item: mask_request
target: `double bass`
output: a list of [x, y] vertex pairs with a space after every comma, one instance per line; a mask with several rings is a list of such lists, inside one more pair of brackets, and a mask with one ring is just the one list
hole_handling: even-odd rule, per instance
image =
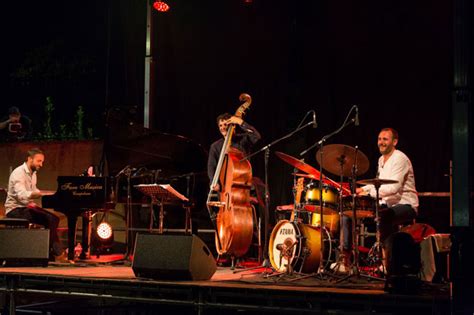
[[[254, 221], [253, 216], [253, 208], [250, 202], [250, 191], [252, 183], [252, 169], [249, 161], [243, 157], [245, 157], [243, 152], [231, 146], [231, 141], [235, 131], [235, 124], [229, 124], [226, 135], [211, 185], [207, 200], [207, 207], [216, 229], [216, 248], [219, 255], [227, 254], [233, 257], [242, 257], [248, 250], [252, 241]], [[249, 107], [251, 103], [251, 98], [249, 94], [242, 93], [238, 99], [243, 102], [236, 111], [235, 116], [241, 118]]]

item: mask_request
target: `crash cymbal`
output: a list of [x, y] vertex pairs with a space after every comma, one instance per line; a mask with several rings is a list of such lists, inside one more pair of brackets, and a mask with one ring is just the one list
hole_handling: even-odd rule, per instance
[[274, 153], [281, 159], [287, 163], [300, 170], [306, 173], [313, 175], [317, 179], [321, 178], [320, 177], [320, 173], [318, 170], [302, 161], [284, 153], [278, 151]]
[[360, 180], [356, 182], [357, 184], [366, 185], [371, 185], [378, 186], [386, 184], [391, 184], [398, 183], [398, 181], [396, 180], [384, 179], [376, 178], [372, 178], [374, 179], [370, 179]]
[[[350, 146], [339, 144], [331, 144], [323, 147], [322, 161], [323, 169], [335, 175], [342, 175], [347, 177], [352, 175], [352, 167], [357, 161], [356, 170], [357, 168], [356, 176], [359, 176], [367, 172], [369, 168], [369, 161], [366, 155], [362, 152]], [[316, 161], [321, 164], [321, 148], [316, 154]]]

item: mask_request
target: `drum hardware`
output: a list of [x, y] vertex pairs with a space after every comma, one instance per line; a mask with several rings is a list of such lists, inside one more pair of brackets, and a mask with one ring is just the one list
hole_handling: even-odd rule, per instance
[[[264, 157], [264, 173], [265, 178], [264, 182], [265, 186], [265, 212], [267, 217], [264, 218], [265, 222], [264, 227], [265, 239], [268, 240], [268, 235], [267, 231], [269, 210], [270, 202], [270, 197], [268, 179], [268, 168], [270, 153], [270, 148], [274, 145], [285, 139], [292, 137], [293, 135], [306, 128], [315, 124], [315, 120], [302, 125], [302, 123], [306, 118], [310, 112], [308, 112], [303, 119], [299, 126], [294, 130], [280, 138], [275, 140], [268, 144], [264, 146], [260, 149], [242, 158], [242, 160], [248, 160], [261, 152], [265, 152]], [[270, 267], [270, 263], [267, 258], [264, 258], [261, 267]], [[265, 241], [263, 252], [266, 252], [268, 249], [268, 241]], [[276, 152], [277, 156], [282, 157], [279, 155], [286, 156], [288, 155], [280, 152]]]
[[286, 267], [286, 274], [290, 275], [293, 274], [293, 270], [292, 266], [290, 262], [293, 257], [293, 250], [294, 246], [298, 243], [298, 240], [294, 240], [288, 247], [288, 245], [284, 243], [278, 244], [276, 245], [276, 249], [280, 251], [280, 265], [281, 267], [282, 259], [285, 258], [287, 262]]
[[[373, 266], [378, 267], [378, 266], [382, 267], [382, 274], [386, 274], [386, 268], [383, 262], [383, 245], [380, 240], [380, 227], [379, 204], [379, 189], [381, 185], [388, 184], [393, 184], [399, 182], [395, 180], [375, 178], [373, 179], [361, 180], [357, 181], [357, 184], [366, 185], [374, 185], [376, 192], [375, 214], [376, 232], [376, 240], [375, 242], [369, 251], [368, 258], [369, 261], [372, 262]], [[379, 280], [381, 278], [372, 277]]]
[[[320, 175], [322, 172], [323, 168], [336, 175], [341, 174], [341, 178], [344, 174], [344, 169], [342, 166], [342, 171], [339, 170], [340, 165], [346, 164], [346, 159], [344, 158], [340, 160], [336, 159], [343, 155], [349, 155], [344, 153], [348, 147], [341, 145], [329, 145], [324, 148], [324, 144], [328, 139], [337, 134], [349, 125], [358, 121], [356, 117], [349, 119], [350, 116], [353, 111], [358, 111], [358, 107], [354, 104], [350, 110], [343, 123], [339, 128], [331, 133], [324, 136], [318, 141], [299, 154], [303, 156], [313, 148], [319, 146], [319, 149], [316, 154], [316, 160], [318, 161], [320, 168]], [[324, 275], [325, 271], [321, 261], [317, 273], [318, 277]], [[324, 222], [324, 217], [323, 204], [321, 201], [320, 206], [320, 210], [321, 222]], [[368, 170], [368, 158], [366, 165], [360, 165], [360, 172], [364, 172]], [[320, 195], [322, 197], [323, 189], [323, 180], [321, 178], [319, 187]], [[322, 234], [321, 237], [321, 254], [322, 256], [324, 244]], [[341, 181], [340, 195], [342, 196], [342, 179]], [[339, 209], [342, 210], [342, 203], [339, 201]], [[342, 213], [340, 210], [341, 220], [341, 227], [342, 225]], [[326, 155], [323, 153], [325, 149], [328, 151]], [[339, 164], [332, 163], [335, 159]], [[343, 152], [339, 152], [341, 148]], [[326, 164], [326, 168], [322, 167]], [[335, 276], [332, 273], [331, 276]]]
[[359, 245], [363, 247], [365, 247], [365, 239], [368, 237], [372, 237], [376, 236], [376, 233], [372, 232], [369, 232], [367, 227], [364, 222], [361, 222], [359, 226], [359, 236], [358, 234], [359, 240]]
[[[358, 147], [353, 148], [345, 145], [329, 145], [329, 152], [333, 160], [332, 165], [339, 164], [339, 170], [338, 174], [340, 177], [340, 182], [341, 188], [345, 176], [348, 176], [346, 170], [346, 164], [352, 162], [352, 178], [354, 179], [358, 172], [357, 163], [357, 156], [359, 152]], [[358, 253], [356, 248], [355, 240], [357, 231], [356, 230], [356, 216], [355, 205], [353, 201], [353, 205], [352, 209], [354, 218], [352, 221], [353, 243], [354, 258], [355, 266], [346, 256], [343, 245], [344, 245], [344, 229], [341, 228], [340, 237], [339, 255], [336, 263], [331, 268], [333, 272], [338, 272], [343, 265], [345, 268], [345, 264], [348, 260], [350, 265], [349, 276], [337, 280], [338, 282], [346, 279], [353, 274], [357, 275], [359, 270], [358, 265]], [[342, 228], [343, 224], [343, 199], [342, 188], [339, 191], [339, 217], [340, 221], [339, 223]], [[334, 173], [336, 171], [333, 165], [329, 171]], [[352, 198], [354, 202], [354, 192], [351, 192]], [[323, 160], [321, 156], [318, 162]], [[354, 157], [351, 157], [353, 153]]]

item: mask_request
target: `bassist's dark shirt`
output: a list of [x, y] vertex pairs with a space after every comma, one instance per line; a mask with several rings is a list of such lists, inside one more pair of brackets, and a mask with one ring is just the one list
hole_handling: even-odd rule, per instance
[[[260, 133], [252, 126], [245, 122], [243, 122], [241, 126], [237, 125], [234, 135], [232, 137], [231, 146], [236, 148], [243, 152], [244, 154], [248, 154], [253, 144], [255, 144], [261, 137]], [[207, 168], [208, 176], [211, 182], [212, 182], [222, 148], [225, 139], [223, 137], [211, 144], [209, 152], [208, 163]]]

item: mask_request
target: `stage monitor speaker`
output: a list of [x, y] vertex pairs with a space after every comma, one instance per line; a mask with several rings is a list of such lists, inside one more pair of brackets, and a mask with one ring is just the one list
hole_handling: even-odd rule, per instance
[[7, 267], [16, 266], [47, 266], [49, 258], [49, 229], [38, 229], [16, 228], [7, 228], [3, 229], [0, 229], [0, 265]]
[[132, 267], [134, 274], [138, 277], [155, 279], [176, 280], [207, 280], [211, 278], [216, 270], [216, 261], [212, 254], [204, 242], [198, 237], [194, 235], [169, 235], [147, 234], [138, 234], [135, 242], [134, 257]]

